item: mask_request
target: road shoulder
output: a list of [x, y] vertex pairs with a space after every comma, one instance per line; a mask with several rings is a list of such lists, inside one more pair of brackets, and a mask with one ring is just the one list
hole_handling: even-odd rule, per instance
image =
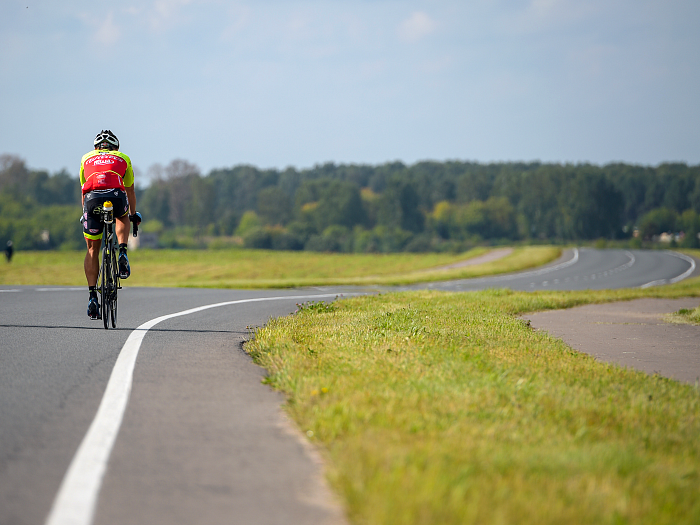
[[600, 360], [694, 384], [700, 377], [700, 326], [670, 324], [663, 320], [664, 314], [675, 312], [682, 308], [696, 308], [700, 303], [700, 297], [679, 299], [643, 299], [605, 304], [589, 305], [568, 309], [524, 314], [522, 318], [528, 320], [534, 329], [541, 330], [561, 339], [574, 349], [591, 355]]

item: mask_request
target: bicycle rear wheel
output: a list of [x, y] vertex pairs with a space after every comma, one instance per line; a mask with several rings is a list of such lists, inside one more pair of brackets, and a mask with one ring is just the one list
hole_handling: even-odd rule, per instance
[[111, 279], [112, 288], [110, 296], [111, 297], [110, 306], [110, 311], [112, 328], [116, 328], [117, 316], [117, 300], [119, 285], [119, 272], [117, 258], [117, 253], [113, 245], [111, 252], [111, 259], [112, 281]]
[[111, 276], [110, 260], [108, 247], [105, 245], [102, 252], [102, 259], [101, 278], [100, 291], [102, 298], [101, 312], [103, 321], [104, 328], [108, 330], [110, 306], [110, 288], [109, 283]]

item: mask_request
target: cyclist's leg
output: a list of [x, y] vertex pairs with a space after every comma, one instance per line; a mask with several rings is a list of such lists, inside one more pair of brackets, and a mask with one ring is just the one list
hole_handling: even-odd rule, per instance
[[100, 219], [93, 212], [96, 206], [101, 205], [104, 200], [100, 194], [88, 193], [85, 197], [83, 209], [83, 234], [86, 241], [87, 251], [84, 262], [84, 266], [85, 274], [89, 287], [96, 286], [97, 278], [99, 271], [99, 255], [103, 230], [104, 226]]
[[116, 218], [115, 227], [117, 238], [120, 245], [127, 244], [130, 231], [130, 223], [128, 213], [123, 216]]
[[113, 191], [114, 215], [117, 220], [115, 224], [115, 230], [119, 244], [123, 245], [127, 244], [130, 231], [130, 224], [128, 212], [129, 210], [129, 203], [127, 195], [124, 190], [119, 189]]
[[89, 287], [96, 286], [99, 270], [99, 258], [101, 243], [101, 239], [97, 239], [97, 240], [86, 238], [87, 250], [84, 262], [84, 268], [87, 281]]
[[[127, 251], [127, 244], [130, 224], [128, 214], [123, 217], [117, 219], [116, 224], [117, 236], [119, 243], [119, 254], [118, 261], [119, 275], [121, 279], [127, 279], [130, 275], [130, 266]], [[124, 219], [126, 223], [126, 227], [122, 222]], [[124, 235], [120, 235], [121, 232]]]
[[87, 314], [92, 320], [100, 318], [100, 307], [97, 295], [97, 291], [96, 287], [99, 269], [99, 259], [101, 240], [86, 239], [87, 249], [84, 264], [84, 268], [89, 290], [89, 294]]
[[93, 213], [94, 207], [102, 202], [98, 197], [92, 194], [87, 194], [84, 199], [83, 216], [83, 232], [86, 242], [87, 249], [84, 261], [84, 269], [89, 291], [89, 297], [87, 313], [91, 319], [98, 319], [100, 316], [100, 308], [96, 288], [97, 280], [99, 272], [99, 259], [103, 226], [102, 222]]
[[118, 189], [118, 195], [115, 191], [114, 207], [115, 205], [115, 215], [118, 215], [117, 210], [124, 213], [120, 217], [116, 217], [115, 230], [119, 244], [119, 271], [121, 280], [130, 277], [130, 266], [127, 253], [127, 246], [130, 229], [130, 224], [128, 212], [129, 207], [127, 194], [123, 191]]

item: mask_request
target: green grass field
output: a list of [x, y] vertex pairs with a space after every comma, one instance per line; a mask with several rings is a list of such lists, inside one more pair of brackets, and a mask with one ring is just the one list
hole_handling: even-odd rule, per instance
[[700, 389], [694, 386], [596, 361], [591, 357], [571, 350], [561, 341], [534, 330], [516, 316], [531, 311], [634, 298], [700, 296], [699, 278], [664, 287], [592, 292], [512, 292], [504, 290], [464, 293], [417, 292], [350, 298], [331, 304], [305, 304], [296, 315], [270, 321], [245, 348], [269, 372], [268, 383], [287, 394], [287, 412], [326, 455], [329, 480], [344, 502], [351, 522], [361, 524], [695, 524], [700, 523]]
[[[124, 285], [132, 286], [247, 288], [284, 288], [304, 286], [335, 285], [405, 284], [419, 282], [471, 277], [521, 270], [546, 264], [560, 256], [561, 249], [553, 247], [525, 247], [515, 249], [511, 255], [494, 262], [449, 270], [434, 269], [485, 254], [487, 249], [477, 248], [462, 254], [440, 254], [436, 253], [416, 254], [342, 254], [256, 250], [136, 250], [129, 253], [132, 275]], [[41, 252], [18, 252], [10, 264], [0, 264], [0, 285], [61, 285], [80, 286], [86, 284], [83, 269], [84, 252], [45, 251]]]

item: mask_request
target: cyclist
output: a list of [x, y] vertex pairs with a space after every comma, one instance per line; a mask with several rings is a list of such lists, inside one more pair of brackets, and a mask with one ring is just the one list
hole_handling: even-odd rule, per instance
[[83, 224], [83, 233], [88, 247], [84, 262], [84, 269], [89, 289], [88, 316], [92, 319], [100, 319], [100, 307], [97, 297], [97, 282], [99, 270], [99, 256], [104, 223], [92, 212], [108, 200], [114, 205], [115, 229], [119, 244], [119, 257], [118, 262], [120, 278], [125, 280], [130, 274], [130, 267], [127, 252], [127, 243], [130, 227], [130, 221], [140, 223], [141, 215], [136, 212], [136, 201], [134, 187], [134, 174], [130, 158], [119, 150], [119, 142], [115, 134], [108, 130], [103, 130], [94, 138], [94, 150], [89, 152], [82, 157], [80, 171], [80, 181], [82, 188], [83, 215], [81, 220]]

